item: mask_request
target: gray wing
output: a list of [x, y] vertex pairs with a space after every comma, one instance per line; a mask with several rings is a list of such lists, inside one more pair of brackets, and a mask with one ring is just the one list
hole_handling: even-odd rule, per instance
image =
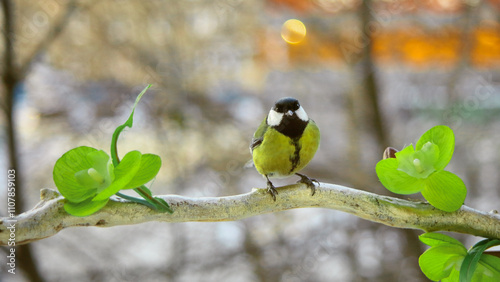
[[250, 145], [250, 149], [251, 153], [252, 153], [254, 149], [260, 145], [263, 141], [263, 137], [269, 126], [267, 124], [267, 116], [266, 119], [263, 120], [259, 127], [254, 134]]

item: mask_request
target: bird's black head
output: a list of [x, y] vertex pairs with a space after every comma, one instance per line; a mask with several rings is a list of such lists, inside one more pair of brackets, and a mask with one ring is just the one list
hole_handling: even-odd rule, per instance
[[275, 104], [273, 108], [276, 112], [281, 113], [286, 113], [290, 111], [294, 112], [300, 108], [300, 105], [298, 100], [294, 98], [288, 97], [284, 97], [286, 98], [282, 98], [275, 102]]
[[267, 120], [267, 124], [283, 134], [292, 138], [299, 138], [307, 125], [309, 118], [297, 99], [289, 97], [285, 97], [280, 99], [276, 101], [274, 106], [269, 113]]

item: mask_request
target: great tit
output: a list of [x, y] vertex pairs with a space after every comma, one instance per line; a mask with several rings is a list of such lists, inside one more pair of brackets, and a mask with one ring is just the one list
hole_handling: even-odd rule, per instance
[[305, 111], [296, 98], [286, 97], [278, 100], [255, 132], [251, 142], [250, 149], [253, 158], [253, 162], [258, 172], [267, 179], [267, 189], [275, 202], [276, 200], [277, 190], [268, 178], [282, 178], [290, 176], [294, 174], [301, 177], [300, 182], [307, 184], [312, 191], [312, 195], [315, 195], [315, 186], [313, 182], [317, 181], [299, 173], [310, 161], [315, 154], [319, 146], [320, 140], [320, 132], [315, 122], [309, 118]]

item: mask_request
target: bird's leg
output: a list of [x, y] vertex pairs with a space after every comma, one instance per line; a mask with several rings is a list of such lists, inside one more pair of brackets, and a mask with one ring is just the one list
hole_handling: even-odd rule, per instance
[[265, 176], [267, 180], [267, 190], [271, 195], [274, 201], [276, 201], [276, 196], [278, 193], [278, 192], [272, 183], [269, 179], [267, 175]]
[[312, 191], [311, 197], [312, 196], [315, 194], [316, 190], [315, 186], [313, 182], [317, 182], [319, 186], [319, 181], [318, 181], [315, 179], [310, 178], [307, 176], [303, 174], [298, 173], [294, 173], [298, 176], [302, 178], [296, 183], [303, 183], [307, 185]]

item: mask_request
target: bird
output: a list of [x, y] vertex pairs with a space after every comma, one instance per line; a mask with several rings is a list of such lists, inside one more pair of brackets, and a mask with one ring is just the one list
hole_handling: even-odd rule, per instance
[[290, 97], [285, 97], [276, 101], [266, 117], [255, 132], [251, 141], [250, 147], [253, 163], [258, 173], [264, 176], [267, 181], [267, 190], [275, 202], [278, 192], [269, 178], [284, 178], [295, 174], [302, 178], [296, 183], [305, 183], [312, 191], [311, 197], [315, 194], [316, 190], [314, 183], [318, 181], [298, 172], [301, 170], [311, 161], [319, 147], [320, 141], [320, 130], [314, 121], [308, 117], [306, 112], [297, 99]]

